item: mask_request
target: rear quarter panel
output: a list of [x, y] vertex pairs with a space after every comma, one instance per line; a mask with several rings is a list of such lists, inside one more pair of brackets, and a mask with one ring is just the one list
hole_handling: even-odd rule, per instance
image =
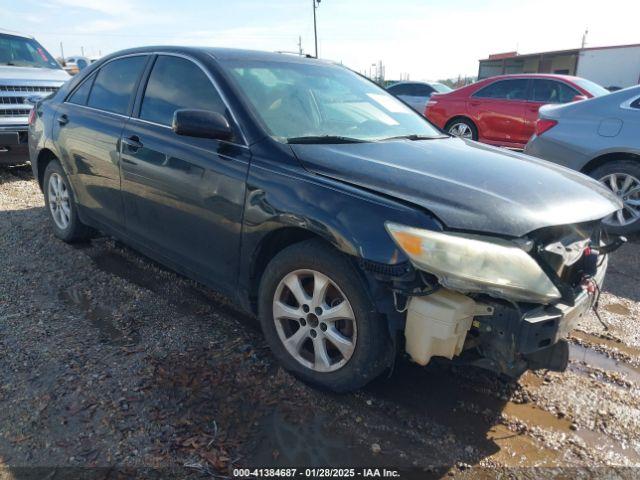
[[437, 126], [443, 130], [447, 123], [451, 118], [460, 115], [467, 116], [466, 100], [465, 98], [453, 97], [436, 97], [434, 94], [431, 99], [437, 102], [433, 105], [427, 107], [425, 114], [428, 119]]

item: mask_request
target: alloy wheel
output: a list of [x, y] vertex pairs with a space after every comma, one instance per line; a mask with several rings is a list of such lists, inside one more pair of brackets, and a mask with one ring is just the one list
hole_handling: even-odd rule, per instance
[[57, 173], [52, 173], [49, 178], [48, 187], [48, 194], [49, 206], [54, 222], [61, 230], [65, 230], [68, 226], [71, 218], [71, 214], [69, 192], [65, 183], [61, 176]]
[[314, 270], [296, 270], [286, 275], [278, 284], [273, 299], [273, 317], [277, 333], [282, 343], [290, 355], [303, 366], [318, 372], [331, 372], [340, 369], [347, 363], [354, 353], [357, 339], [357, 326], [355, 316], [349, 300], [336, 284], [327, 276]]
[[624, 205], [622, 209], [607, 217], [604, 221], [605, 224], [616, 227], [622, 227], [627, 226], [639, 220], [640, 220], [640, 180], [632, 175], [624, 173], [611, 173], [598, 180], [620, 198]]
[[473, 139], [473, 133], [469, 125], [463, 122], [459, 122], [451, 125], [448, 131], [451, 135], [468, 139]]

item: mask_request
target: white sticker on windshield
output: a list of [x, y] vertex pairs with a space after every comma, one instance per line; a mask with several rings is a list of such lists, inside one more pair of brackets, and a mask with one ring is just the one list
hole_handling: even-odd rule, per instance
[[388, 95], [369, 93], [368, 96], [382, 106], [387, 110], [393, 113], [405, 113], [406, 111], [403, 104], [398, 101], [392, 97]]

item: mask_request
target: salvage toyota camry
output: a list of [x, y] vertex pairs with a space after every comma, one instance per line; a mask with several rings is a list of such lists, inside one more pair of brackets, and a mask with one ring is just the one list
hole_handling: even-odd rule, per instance
[[445, 135], [382, 88], [339, 65], [292, 55], [224, 49], [149, 47], [114, 53], [82, 71], [53, 96], [40, 102], [30, 117], [29, 147], [34, 174], [40, 183], [55, 236], [67, 242], [83, 240], [100, 231], [117, 238], [154, 259], [233, 298], [245, 310], [256, 313], [274, 356], [289, 370], [310, 383], [339, 391], [356, 389], [390, 368], [398, 348], [422, 366], [437, 356], [515, 376], [530, 368], [565, 368], [567, 359], [564, 337], [592, 303], [605, 274], [607, 254], [622, 241], [602, 234], [601, 220], [622, 207], [614, 195], [586, 176], [540, 160]]

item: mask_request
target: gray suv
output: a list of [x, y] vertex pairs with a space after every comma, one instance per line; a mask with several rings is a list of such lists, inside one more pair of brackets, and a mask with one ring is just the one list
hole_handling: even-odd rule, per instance
[[25, 163], [29, 160], [27, 139], [28, 117], [34, 103], [46, 96], [57, 91], [62, 84], [70, 77], [55, 60], [34, 38], [10, 32], [0, 31], [0, 165]]
[[603, 221], [610, 231], [619, 234], [640, 232], [640, 85], [592, 99], [559, 106], [549, 105], [540, 109], [536, 127], [536, 133], [529, 141], [525, 149], [525, 153], [580, 171], [598, 180], [617, 195], [625, 206]]

